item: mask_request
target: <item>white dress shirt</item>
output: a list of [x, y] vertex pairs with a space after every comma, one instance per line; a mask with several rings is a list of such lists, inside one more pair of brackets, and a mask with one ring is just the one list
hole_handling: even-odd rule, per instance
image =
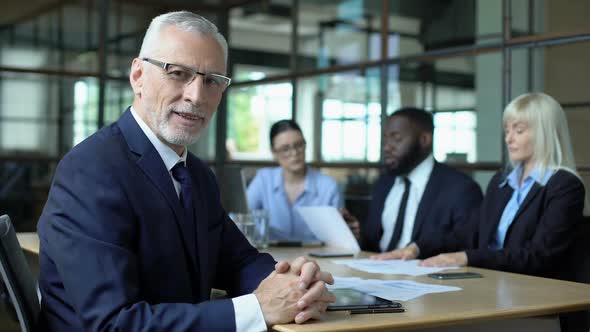
[[[434, 166], [434, 159], [431, 153], [430, 155], [412, 170], [407, 176], [410, 182], [409, 194], [405, 213], [403, 229], [400, 239], [396, 248], [403, 248], [411, 242], [414, 225], [418, 207]], [[394, 231], [401, 200], [404, 190], [404, 182], [402, 176], [397, 176], [393, 185], [384, 203], [384, 208], [382, 214], [382, 222], [383, 234], [379, 244], [380, 248], [382, 252], [386, 251], [392, 237]]]
[[[259, 302], [254, 294], [248, 294], [232, 299], [235, 314], [236, 328], [237, 331], [266, 331], [267, 327], [264, 318]], [[137, 115], [131, 106], [131, 113], [138, 124], [149, 140], [155, 148], [162, 159], [168, 171], [177, 193], [180, 196], [181, 187], [180, 183], [172, 176], [172, 169], [177, 163], [183, 161], [186, 166], [187, 151], [186, 147], [181, 157], [171, 148], [158, 139], [156, 135], [146, 123]]]

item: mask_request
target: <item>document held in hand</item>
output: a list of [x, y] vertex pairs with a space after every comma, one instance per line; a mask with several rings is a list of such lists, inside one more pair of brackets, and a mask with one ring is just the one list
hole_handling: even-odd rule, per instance
[[297, 207], [296, 212], [300, 214], [302, 218], [309, 228], [319, 240], [323, 242], [330, 247], [337, 247], [351, 252], [355, 254], [359, 252], [360, 248], [358, 243], [352, 232], [336, 208], [331, 206], [312, 206], [308, 207]]

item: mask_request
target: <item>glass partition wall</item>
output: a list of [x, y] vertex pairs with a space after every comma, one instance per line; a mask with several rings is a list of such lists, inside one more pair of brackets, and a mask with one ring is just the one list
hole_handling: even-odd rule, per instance
[[356, 206], [360, 214], [370, 196], [370, 186], [381, 169], [381, 125], [385, 117], [403, 106], [418, 106], [434, 113], [435, 128], [434, 157], [472, 174], [484, 187], [495, 170], [502, 168], [506, 161], [502, 135], [501, 112], [508, 101], [525, 91], [546, 91], [563, 104], [569, 118], [578, 166], [586, 181], [590, 181], [590, 157], [584, 143], [589, 139], [585, 129], [590, 120], [590, 97], [586, 92], [590, 75], [590, 22], [584, 16], [585, 1], [513, 0], [494, 1], [476, 0], [338, 0], [322, 1], [300, 0], [189, 0], [160, 1], [140, 0], [48, 0], [27, 2], [4, 0], [0, 21], [0, 213], [10, 213], [19, 230], [32, 230], [44, 203], [57, 160], [72, 147], [102, 127], [115, 122], [134, 98], [127, 79], [131, 61], [138, 53], [145, 29], [154, 15], [173, 10], [188, 9], [204, 15], [219, 26], [230, 45], [229, 74], [234, 78], [207, 132], [191, 149], [220, 173], [226, 164], [242, 165], [251, 175], [260, 167], [273, 165], [268, 134], [271, 124], [280, 119], [291, 118], [299, 122], [307, 140], [307, 162], [339, 180], [349, 206]]

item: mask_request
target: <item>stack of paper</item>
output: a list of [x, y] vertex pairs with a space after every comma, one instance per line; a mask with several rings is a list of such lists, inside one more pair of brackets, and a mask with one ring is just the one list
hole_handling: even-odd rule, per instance
[[297, 207], [296, 210], [310, 229], [318, 239], [325, 243], [327, 247], [340, 248], [355, 254], [359, 252], [360, 248], [356, 239], [348, 226], [336, 208], [331, 206], [308, 206], [306, 207]]
[[417, 265], [420, 260], [409, 260], [405, 261], [401, 260], [382, 260], [360, 259], [348, 259], [346, 260], [332, 260], [333, 263], [346, 265], [352, 268], [370, 273], [391, 274], [401, 274], [405, 275], [416, 276], [439, 272], [443, 270], [451, 269], [455, 269], [458, 267], [422, 267]]
[[393, 301], [406, 301], [428, 294], [462, 290], [459, 287], [421, 283], [407, 280], [389, 280], [367, 279], [363, 279], [355, 277], [334, 277], [335, 281], [334, 285], [329, 285], [328, 289], [349, 288], [354, 289], [365, 293]]

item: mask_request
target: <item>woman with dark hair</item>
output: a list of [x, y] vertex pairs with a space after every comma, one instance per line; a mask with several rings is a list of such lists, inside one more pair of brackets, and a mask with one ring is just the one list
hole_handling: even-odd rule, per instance
[[315, 236], [311, 232], [302, 219], [294, 210], [295, 207], [304, 206], [333, 206], [338, 208], [342, 206], [342, 198], [336, 181], [332, 178], [308, 167], [305, 162], [305, 154], [306, 142], [299, 126], [294, 120], [281, 120], [272, 125], [270, 132], [270, 141], [273, 157], [278, 163], [280, 167], [264, 168], [259, 170], [249, 186], [247, 192], [249, 209], [265, 209], [269, 211], [270, 219], [270, 239], [281, 241], [298, 241], [315, 240]]

